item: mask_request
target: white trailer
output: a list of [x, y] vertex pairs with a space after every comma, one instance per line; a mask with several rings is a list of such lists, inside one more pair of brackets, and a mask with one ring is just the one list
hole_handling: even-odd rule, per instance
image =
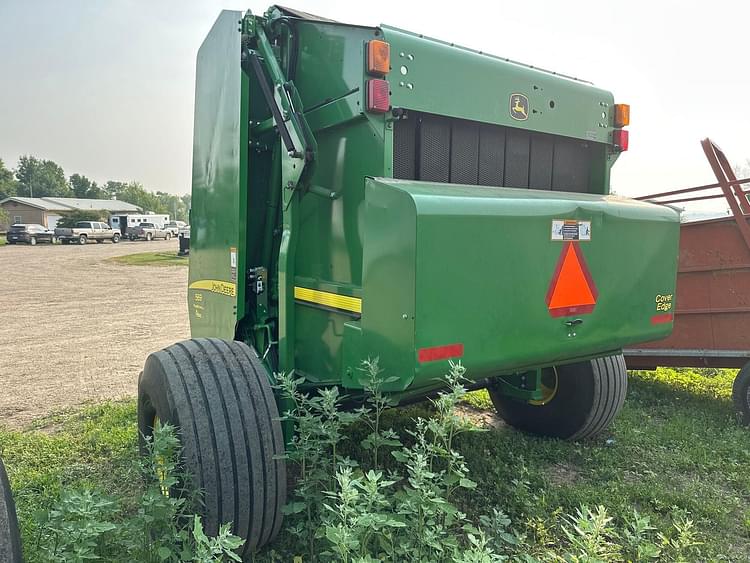
[[145, 223], [151, 223], [163, 230], [165, 224], [170, 221], [170, 216], [165, 214], [127, 214], [125, 215], [112, 215], [110, 218], [110, 226], [114, 229], [120, 230], [120, 232], [124, 235], [128, 227], [133, 227]]

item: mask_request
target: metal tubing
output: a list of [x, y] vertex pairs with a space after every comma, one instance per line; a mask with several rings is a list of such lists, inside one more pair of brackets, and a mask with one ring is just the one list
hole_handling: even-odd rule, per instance
[[737, 190], [732, 190], [727, 174], [727, 169], [732, 177], [732, 181], [737, 181], [722, 150], [708, 138], [700, 142], [705, 154], [728, 202], [731, 210], [741, 234], [748, 248], [750, 249], [750, 226], [747, 221], [746, 214], [750, 214], [750, 205], [741, 190], [739, 196]]
[[260, 60], [257, 54], [249, 51], [247, 55], [262, 91], [263, 95], [276, 123], [280, 135], [284, 143], [287, 152], [298, 152], [294, 144], [285, 122], [276, 102], [261, 65]]
[[[632, 198], [638, 200], [652, 199], [666, 196], [676, 195], [705, 190], [715, 188], [720, 188], [722, 184], [716, 183], [674, 190]], [[734, 180], [729, 183], [733, 184], [741, 184], [750, 183], [750, 178], [743, 178], [745, 179]]]

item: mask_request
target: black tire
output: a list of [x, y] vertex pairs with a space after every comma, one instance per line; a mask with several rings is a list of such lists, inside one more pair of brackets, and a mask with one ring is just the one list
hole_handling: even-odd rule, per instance
[[120, 239], [120, 235], [116, 234], [114, 234], [112, 239], [112, 243], [115, 244], [119, 243]]
[[618, 354], [584, 362], [559, 366], [552, 368], [556, 382], [554, 393], [545, 402], [525, 402], [505, 396], [495, 385], [487, 388], [499, 416], [508, 424], [528, 433], [576, 441], [590, 438], [606, 429], [618, 413], [624, 402], [627, 390], [627, 373], [623, 354]]
[[83, 234], [82, 233], [79, 237], [78, 241], [80, 245], [85, 245], [87, 242], [87, 235]]
[[733, 385], [733, 403], [739, 419], [743, 425], [750, 425], [750, 362], [740, 370], [735, 379]]
[[152, 233], [146, 233], [146, 241], [150, 241], [149, 242], [153, 239], [153, 237]]
[[221, 524], [232, 522], [232, 532], [246, 540], [242, 555], [250, 554], [274, 539], [282, 524], [282, 508], [286, 501], [286, 467], [283, 458], [284, 444], [279, 415], [267, 371], [251, 348], [241, 342], [216, 339], [193, 339], [177, 343], [149, 356], [139, 380], [138, 393], [138, 421], [142, 453], [145, 448], [145, 437], [152, 435], [155, 416], [163, 423], [170, 423], [179, 429], [185, 468], [194, 479], [193, 484], [203, 492], [203, 521], [208, 535], [216, 535]]
[[0, 560], [4, 563], [23, 563], [20, 535], [15, 507], [10, 486], [5, 469], [0, 459]]

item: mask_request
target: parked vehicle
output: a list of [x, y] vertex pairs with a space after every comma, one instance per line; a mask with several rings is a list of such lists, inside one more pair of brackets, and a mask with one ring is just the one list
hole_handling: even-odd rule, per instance
[[138, 240], [144, 240], [149, 241], [161, 238], [169, 241], [172, 237], [172, 233], [169, 231], [152, 223], [143, 223], [133, 227], [128, 227], [127, 232], [127, 236], [131, 241]]
[[169, 214], [158, 214], [148, 213], [146, 214], [137, 214], [115, 215], [111, 216], [109, 221], [112, 228], [120, 231], [122, 236], [126, 236], [127, 229], [145, 223], [151, 223], [160, 227], [165, 226], [170, 220]]
[[32, 245], [39, 243], [53, 243], [55, 239], [55, 233], [39, 224], [13, 224], [6, 235], [8, 244], [25, 243]]
[[[670, 208], [610, 195], [610, 169], [628, 146], [629, 107], [591, 84], [390, 27], [349, 26], [273, 5], [263, 17], [224, 10], [199, 50], [196, 75], [191, 225], [197, 228], [190, 252], [188, 299], [192, 338], [149, 355], [139, 380], [138, 425], [143, 447], [158, 423], [179, 427], [186, 471], [202, 489], [204, 526], [213, 535], [223, 522], [233, 522], [232, 532], [246, 539], [245, 556], [272, 540], [282, 524], [286, 495], [285, 444], [292, 444], [294, 426], [279, 419], [290, 403], [274, 387], [279, 373], [292, 373], [305, 394], [338, 389], [352, 406], [365, 402], [361, 362], [377, 356], [384, 373], [381, 390], [396, 404], [427, 398], [441, 389], [450, 359], [466, 366], [467, 388], [486, 388], [499, 415], [511, 426], [536, 434], [580, 441], [605, 431], [623, 405], [628, 385], [622, 347], [670, 335], [673, 320], [659, 315], [653, 296], [675, 294], [680, 213]], [[349, 58], [331, 57], [331, 45]]]
[[119, 243], [121, 236], [120, 232], [111, 228], [108, 224], [102, 222], [86, 221], [78, 221], [73, 228], [61, 227], [55, 228], [55, 235], [62, 244], [77, 243], [82, 245], [91, 240], [101, 243], [106, 240], [110, 240], [114, 243]]
[[173, 237], [177, 237], [182, 229], [187, 225], [184, 221], [169, 221], [164, 226], [165, 230], [167, 230], [171, 233]]

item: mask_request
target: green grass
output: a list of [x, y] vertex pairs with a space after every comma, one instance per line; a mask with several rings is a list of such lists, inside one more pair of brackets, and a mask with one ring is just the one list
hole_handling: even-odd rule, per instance
[[63, 488], [91, 488], [113, 494], [121, 494], [135, 503], [140, 480], [131, 462], [137, 455], [136, 410], [134, 401], [103, 403], [75, 412], [63, 413], [36, 421], [28, 431], [15, 431], [0, 429], [0, 454], [8, 471], [14, 491], [27, 561], [35, 561], [36, 524], [33, 517], [38, 511], [49, 509]]
[[188, 266], [188, 256], [180, 256], [175, 252], [144, 252], [142, 253], [131, 254], [110, 258], [109, 260], [119, 264], [132, 265], [179, 266]]
[[7, 239], [5, 235], [0, 235], [0, 246], [3, 246], [7, 244]]
[[[572, 443], [532, 437], [507, 428], [459, 436], [459, 445], [478, 487], [459, 499], [460, 508], [475, 518], [497, 507], [508, 513], [516, 529], [526, 534], [532, 543], [558, 545], [562, 536], [559, 513], [572, 513], [579, 505], [604, 505], [617, 525], [634, 509], [651, 517], [653, 526], [668, 529], [674, 508], [688, 511], [702, 537], [701, 561], [750, 561], [750, 431], [736, 423], [729, 399], [734, 372], [727, 370], [661, 370], [632, 373], [628, 401], [608, 434], [588, 443]], [[33, 545], [35, 527], [30, 515], [52, 503], [62, 487], [96, 487], [111, 493], [134, 497], [139, 485], [130, 462], [137, 453], [134, 401], [104, 404], [38, 421], [29, 432], [0, 431], [0, 449], [14, 486], [26, 546]], [[424, 404], [389, 412], [385, 423], [401, 431], [410, 425], [410, 417], [430, 411]], [[354, 428], [348, 445], [356, 455], [366, 429]], [[473, 407], [487, 408], [487, 392], [475, 392], [469, 400]], [[282, 553], [285, 540], [283, 533], [273, 547]]]
[[[628, 398], [623, 409], [608, 433], [592, 442], [574, 444], [531, 437], [506, 429], [469, 437], [462, 447], [472, 471], [472, 479], [484, 485], [468, 500], [473, 506], [503, 506], [517, 522], [526, 522], [525, 531], [534, 534], [537, 527], [545, 528], [549, 515], [559, 508], [568, 513], [578, 505], [604, 505], [615, 519], [621, 519], [633, 508], [649, 516], [657, 527], [668, 526], [668, 514], [673, 507], [689, 511], [703, 537], [702, 551], [707, 560], [750, 561], [750, 431], [737, 425], [730, 402], [734, 370], [674, 370], [661, 368], [653, 372], [635, 372], [631, 374]], [[471, 394], [470, 405], [481, 408], [490, 405], [486, 390]]]

